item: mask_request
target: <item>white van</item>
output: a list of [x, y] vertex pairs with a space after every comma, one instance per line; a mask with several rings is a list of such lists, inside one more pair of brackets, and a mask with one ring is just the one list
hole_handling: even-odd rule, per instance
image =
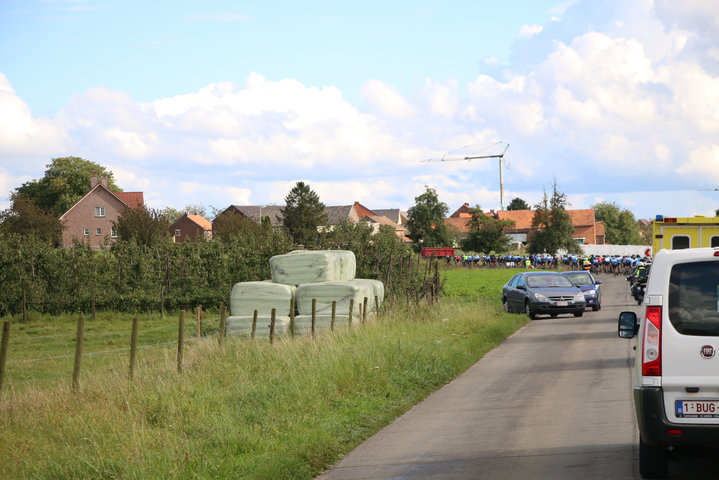
[[633, 376], [634, 403], [640, 434], [640, 472], [643, 477], [662, 478], [667, 476], [667, 452], [676, 446], [719, 445], [719, 355], [715, 354], [719, 346], [719, 248], [697, 248], [680, 250], [660, 250], [655, 256], [647, 285], [640, 319], [634, 312], [621, 312], [617, 332], [621, 338], [637, 338], [637, 353]]

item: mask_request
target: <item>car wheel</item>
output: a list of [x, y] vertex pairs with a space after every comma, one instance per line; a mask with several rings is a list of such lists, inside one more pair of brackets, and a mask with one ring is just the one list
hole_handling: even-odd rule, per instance
[[584, 312], [585, 311], [578, 311], [580, 312], [575, 312], [573, 313], [574, 317], [582, 317]]
[[536, 316], [535, 312], [533, 312], [530, 306], [530, 304], [527, 300], [527, 302], [525, 302], [525, 312], [528, 317], [532, 320], [533, 320], [537, 317]]
[[502, 301], [504, 311], [507, 313], [510, 313], [510, 310], [507, 298], [505, 296]]
[[640, 436], [639, 469], [642, 477], [651, 478], [666, 478], [668, 471], [668, 456], [666, 448], [661, 445], [647, 445]]
[[597, 311], [601, 308], [600, 307], [597, 303], [596, 305], [593, 305], [592, 308], [593, 311]]

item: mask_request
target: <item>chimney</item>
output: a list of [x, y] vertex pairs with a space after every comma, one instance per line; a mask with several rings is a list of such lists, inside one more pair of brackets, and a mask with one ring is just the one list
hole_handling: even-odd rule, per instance
[[108, 185], [108, 176], [106, 175], [102, 175], [104, 176], [100, 176], [100, 181], [101, 183], [104, 187], [109, 188]]
[[98, 174], [97, 172], [92, 172], [90, 176], [91, 185], [91, 189], [93, 188], [99, 183]]

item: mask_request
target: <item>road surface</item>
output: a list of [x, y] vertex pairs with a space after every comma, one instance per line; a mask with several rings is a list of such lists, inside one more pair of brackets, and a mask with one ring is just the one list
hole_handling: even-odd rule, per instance
[[[638, 434], [631, 397], [631, 367], [634, 361], [634, 342], [618, 338], [616, 333], [619, 311], [640, 310], [629, 294], [628, 285], [623, 276], [600, 275], [603, 291], [602, 308], [599, 312], [587, 311], [583, 317], [563, 316], [556, 318], [541, 317], [531, 322], [489, 353], [453, 382], [433, 394], [390, 425], [366, 441], [321, 476], [321, 480], [354, 479], [638, 479]], [[670, 464], [670, 478], [718, 478], [719, 464], [717, 452], [677, 453]]]

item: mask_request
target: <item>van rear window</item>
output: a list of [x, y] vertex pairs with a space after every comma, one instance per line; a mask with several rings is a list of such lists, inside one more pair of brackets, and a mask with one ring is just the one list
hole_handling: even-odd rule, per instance
[[670, 277], [668, 310], [670, 322], [678, 332], [685, 335], [710, 336], [719, 336], [719, 262], [713, 261], [676, 264], [672, 269]]

